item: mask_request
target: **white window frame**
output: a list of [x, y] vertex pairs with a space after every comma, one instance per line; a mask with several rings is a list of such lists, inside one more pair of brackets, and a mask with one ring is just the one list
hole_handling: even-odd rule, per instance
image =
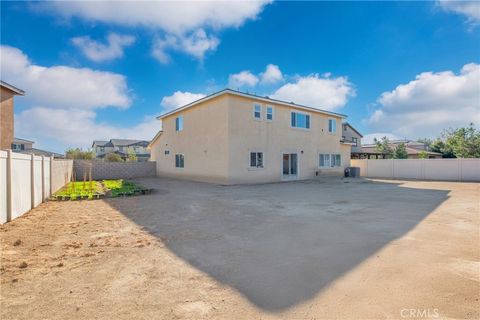
[[[312, 118], [310, 113], [300, 111], [293, 109], [290, 110], [290, 115], [289, 119], [290, 127], [295, 129], [304, 130], [310, 130], [312, 126]], [[292, 113], [299, 114], [301, 114], [309, 117], [309, 119], [308, 124], [309, 124], [308, 128], [298, 127], [299, 126], [292, 126], [292, 121], [291, 119]], [[297, 120], [298, 118], [296, 116], [296, 125], [297, 125]]]
[[[327, 130], [329, 134], [336, 135], [337, 131], [337, 120], [334, 118], [328, 118], [327, 126]], [[331, 127], [335, 130], [334, 131], [330, 131], [330, 122], [331, 120], [334, 124], [335, 125]]]
[[[175, 154], [174, 164], [176, 169], [184, 169], [185, 165], [185, 155], [182, 153], [179, 153]], [[177, 156], [182, 156], [183, 158], [183, 166], [177, 166]]]
[[[183, 131], [184, 125], [184, 120], [183, 115], [180, 115], [175, 118], [175, 131], [178, 132]], [[180, 120], [181, 118], [181, 122]]]
[[[326, 169], [331, 168], [330, 163], [331, 165], [331, 158], [330, 160], [331, 155], [327, 153], [319, 153], [318, 162], [318, 167], [322, 169]], [[321, 163], [321, 160], [320, 160], [323, 155], [324, 159], [324, 164], [322, 167]], [[328, 164], [326, 165], [325, 155], [326, 156], [328, 156]]]
[[[266, 105], [265, 112], [265, 117], [266, 121], [269, 121], [270, 122], [274, 120], [274, 107], [271, 105]], [[268, 114], [269, 116], [268, 109], [271, 109], [271, 115], [272, 119], [268, 119]]]
[[[319, 153], [318, 156], [318, 168], [321, 169], [333, 169], [342, 167], [342, 159], [341, 154], [337, 153], [335, 154], [323, 153]], [[321, 166], [321, 157], [324, 156], [324, 164], [325, 165]], [[326, 163], [325, 158], [325, 156], [328, 156], [328, 163]], [[337, 163], [337, 155], [340, 159], [340, 160], [338, 164]]]
[[[253, 119], [259, 121], [263, 120], [262, 119], [263, 105], [259, 103], [253, 103], [252, 114]], [[259, 115], [258, 119], [255, 115], [257, 111], [256, 112], [256, 107], [259, 106], [260, 108]]]
[[[248, 166], [249, 170], [263, 170], [265, 167], [265, 152], [264, 152], [260, 150], [250, 150], [248, 153]], [[257, 166], [251, 166], [251, 154], [254, 153], [256, 154], [256, 158], [255, 160], [257, 164], [258, 160], [258, 154], [261, 153], [262, 155], [262, 165], [261, 167]]]

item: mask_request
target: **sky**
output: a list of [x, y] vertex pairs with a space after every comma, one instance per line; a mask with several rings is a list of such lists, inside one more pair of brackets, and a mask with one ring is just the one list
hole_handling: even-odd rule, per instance
[[294, 2], [251, 1], [245, 2], [116, 2], [53, 2], [1, 1], [1, 22], [0, 71], [1, 79], [26, 91], [25, 96], [15, 97], [15, 136], [35, 141], [35, 147], [60, 152], [69, 147], [89, 148], [94, 140], [107, 140], [113, 138], [152, 139], [162, 126], [155, 116], [227, 87], [348, 115], [347, 121], [364, 134], [364, 143], [379, 137], [414, 139], [439, 136], [443, 129], [480, 124], [480, 2], [438, 1], [408, 2], [346, 2], [342, 1]]

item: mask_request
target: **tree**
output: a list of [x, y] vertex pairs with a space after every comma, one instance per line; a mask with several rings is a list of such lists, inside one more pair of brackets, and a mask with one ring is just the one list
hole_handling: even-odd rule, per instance
[[435, 142], [431, 139], [427, 138], [422, 138], [424, 139], [419, 139], [416, 141], [422, 143], [429, 149], [433, 146], [431, 145]]
[[386, 158], [391, 158], [393, 154], [393, 151], [390, 145], [389, 139], [385, 136], [386, 137], [381, 138], [381, 140], [374, 138], [374, 142], [376, 146], [374, 151], [384, 154]]
[[393, 158], [398, 159], [407, 159], [408, 157], [408, 155], [405, 144], [403, 143], [401, 143], [396, 146], [396, 147], [393, 154]]
[[127, 161], [132, 162], [137, 162], [137, 157], [134, 151], [129, 149], [128, 152], [128, 154]]
[[428, 157], [428, 153], [425, 151], [420, 151], [418, 155], [418, 158], [421, 159], [427, 159]]
[[451, 152], [455, 157], [460, 158], [480, 158], [480, 131], [475, 128], [473, 122], [468, 127], [458, 128], [454, 130], [453, 129], [445, 130], [443, 134], [444, 142], [445, 146], [443, 151]]
[[90, 150], [85, 150], [85, 151], [80, 148], [68, 148], [65, 153], [67, 159], [77, 159], [90, 160], [94, 158], [94, 152]]
[[123, 162], [123, 160], [119, 154], [115, 153], [108, 153], [105, 157], [105, 161], [110, 162]]

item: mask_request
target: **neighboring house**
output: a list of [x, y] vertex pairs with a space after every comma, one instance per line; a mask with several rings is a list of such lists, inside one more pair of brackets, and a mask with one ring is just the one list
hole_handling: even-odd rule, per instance
[[34, 142], [29, 140], [17, 138], [14, 138], [13, 143], [12, 141], [11, 147], [12, 151], [19, 153], [32, 154], [38, 155], [39, 156], [43, 156], [41, 155], [48, 157], [52, 156], [56, 158], [64, 158], [64, 155], [57, 153], [39, 149], [33, 148], [33, 146]]
[[24, 91], [13, 86], [5, 82], [0, 80], [0, 149], [10, 149], [12, 143], [14, 139], [14, 95], [23, 95], [26, 93]]
[[344, 115], [297, 104], [239, 92], [230, 89], [226, 89], [164, 114], [156, 118], [162, 121], [162, 129], [149, 144], [152, 160], [156, 161], [157, 175], [226, 184], [257, 183], [312, 178], [318, 175], [342, 175], [345, 167], [350, 165], [351, 144], [341, 142]]
[[345, 142], [350, 142], [352, 145], [351, 151], [352, 157], [357, 153], [361, 151], [361, 140], [364, 136], [360, 133], [352, 126], [347, 122], [346, 122], [342, 124], [342, 140]]
[[[407, 153], [408, 155], [408, 159], [416, 159], [420, 158], [420, 153], [427, 152], [427, 158], [433, 159], [438, 158], [442, 158], [442, 153], [433, 152], [428, 149], [428, 146], [423, 143], [409, 140], [392, 140], [389, 145], [392, 151], [401, 143], [405, 144]], [[355, 153], [355, 158], [362, 159], [382, 159], [386, 158], [386, 155], [376, 150], [376, 144], [366, 144], [361, 146], [362, 147], [360, 152]]]
[[115, 153], [120, 155], [123, 160], [127, 160], [129, 153], [133, 153], [137, 156], [137, 161], [148, 161], [150, 158], [150, 151], [147, 147], [150, 141], [141, 140], [121, 139], [112, 139], [108, 141], [93, 141], [92, 148], [94, 152], [97, 159], [103, 159], [107, 154], [111, 153]]

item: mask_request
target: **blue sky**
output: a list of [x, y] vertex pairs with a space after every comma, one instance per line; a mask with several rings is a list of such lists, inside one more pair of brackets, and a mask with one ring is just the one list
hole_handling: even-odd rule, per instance
[[465, 126], [471, 121], [480, 124], [480, 6], [478, 2], [219, 2], [171, 3], [148, 2], [140, 6], [132, 2], [50, 2], [38, 3], [1, 1], [1, 79], [26, 90], [26, 97], [16, 97], [16, 136], [37, 141], [36, 146], [62, 152], [68, 146], [88, 147], [93, 139], [126, 138], [151, 139], [161, 126], [154, 116], [215, 91], [229, 87], [347, 114], [350, 122], [370, 139], [373, 135], [413, 138], [438, 136], [443, 128]]

